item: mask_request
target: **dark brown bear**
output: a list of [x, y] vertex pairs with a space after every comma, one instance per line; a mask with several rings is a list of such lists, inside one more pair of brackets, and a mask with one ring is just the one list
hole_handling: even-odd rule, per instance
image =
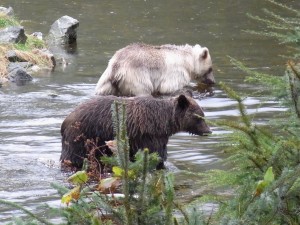
[[164, 162], [167, 158], [167, 144], [170, 136], [178, 132], [182, 131], [197, 135], [204, 135], [212, 132], [202, 118], [204, 115], [202, 108], [191, 98], [184, 95], [177, 96], [179, 97], [164, 99], [157, 99], [150, 96], [146, 97], [124, 98], [112, 96], [100, 96], [92, 99], [80, 105], [71, 113], [67, 117], [62, 124], [61, 128], [62, 142], [62, 151], [60, 161], [71, 161], [72, 165], [77, 167], [81, 167], [83, 163], [83, 159], [87, 157], [87, 152], [85, 142], [88, 139], [98, 140], [95, 143], [100, 150], [96, 156], [99, 157], [104, 154], [111, 155], [109, 148], [105, 145], [105, 141], [114, 140], [111, 107], [114, 101], [118, 101], [125, 102], [126, 106], [127, 122], [127, 134], [129, 138], [130, 150], [131, 159], [139, 149], [148, 148], [151, 152], [157, 152], [162, 160], [156, 168], [160, 169], [164, 167]]

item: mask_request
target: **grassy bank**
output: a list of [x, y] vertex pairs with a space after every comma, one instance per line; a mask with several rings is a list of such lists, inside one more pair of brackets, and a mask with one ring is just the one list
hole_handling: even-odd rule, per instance
[[[42, 68], [52, 68], [53, 64], [52, 60], [41, 50], [47, 49], [47, 45], [46, 45], [45, 41], [41, 40], [34, 36], [26, 34], [27, 38], [26, 42], [24, 44], [18, 43], [0, 43], [0, 82], [5, 82], [8, 74], [7, 66], [10, 63], [7, 57], [7, 53], [10, 51], [14, 51], [18, 58], [19, 58], [23, 61], [29, 62]], [[0, 14], [0, 29], [4, 29], [11, 26], [21, 26], [21, 24], [16, 18], [2, 14]]]

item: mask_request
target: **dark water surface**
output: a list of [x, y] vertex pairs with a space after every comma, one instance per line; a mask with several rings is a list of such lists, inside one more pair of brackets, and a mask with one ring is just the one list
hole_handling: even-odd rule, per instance
[[[61, 150], [60, 127], [62, 121], [75, 106], [93, 95], [95, 86], [109, 59], [116, 50], [133, 42], [143, 42], [151, 44], [194, 44], [198, 43], [209, 48], [213, 60], [216, 80], [224, 82], [248, 97], [245, 102], [249, 113], [255, 115], [254, 120], [262, 124], [282, 110], [276, 103], [262, 98], [254, 97], [253, 92], [262, 87], [251, 84], [244, 83], [244, 74], [231, 65], [227, 56], [231, 56], [240, 60], [255, 70], [281, 75], [284, 70], [284, 60], [278, 55], [287, 54], [286, 49], [270, 39], [247, 34], [242, 30], [251, 29], [263, 29], [262, 25], [245, 17], [247, 12], [260, 16], [264, 7], [279, 10], [272, 5], [259, 0], [205, 1], [192, 0], [186, 1], [175, 0], [157, 1], [106, 1], [90, 0], [85, 1], [63, 0], [1, 0], [0, 5], [14, 7], [16, 16], [20, 19], [28, 34], [37, 31], [47, 34], [51, 25], [55, 20], [64, 15], [72, 16], [80, 21], [77, 50], [75, 53], [64, 56], [70, 63], [65, 69], [59, 64], [53, 73], [46, 72], [35, 76], [33, 82], [25, 86], [7, 85], [0, 87], [0, 198], [18, 203], [36, 212], [43, 212], [39, 207], [44, 203], [59, 205], [60, 201], [56, 191], [49, 185], [53, 182], [65, 182], [66, 176], [60, 172], [59, 159]], [[206, 137], [191, 136], [184, 133], [177, 134], [170, 139], [168, 151], [169, 155], [168, 162], [177, 174], [176, 184], [188, 184], [188, 188], [182, 192], [182, 199], [191, 197], [198, 189], [197, 180], [182, 174], [181, 170], [202, 171], [220, 166], [219, 159], [223, 157], [222, 148], [215, 144], [223, 140], [217, 135], [227, 132], [217, 127], [212, 127], [214, 135]], [[223, 91], [216, 87], [214, 95], [199, 102], [204, 108], [208, 119], [214, 120], [223, 119], [235, 119], [238, 115], [235, 102], [227, 98]], [[0, 205], [0, 224], [9, 221], [12, 216], [21, 216], [20, 211]], [[280, 1], [292, 3], [296, 1]]]

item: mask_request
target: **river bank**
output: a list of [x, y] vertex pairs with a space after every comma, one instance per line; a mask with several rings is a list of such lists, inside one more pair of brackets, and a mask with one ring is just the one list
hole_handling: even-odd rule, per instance
[[52, 46], [67, 47], [76, 44], [77, 34], [77, 30], [79, 23], [77, 20], [68, 16], [64, 16], [55, 21], [51, 26], [46, 38], [43, 38], [44, 35], [40, 32], [34, 32], [31, 34], [27, 34], [24, 27], [21, 24], [15, 17], [13, 8], [10, 7], [6, 8], [1, 6], [0, 9], [0, 85], [8, 81], [14, 82], [18, 85], [23, 85], [33, 80], [32, 75], [38, 73], [42, 70], [46, 70], [50, 71], [55, 69], [57, 62], [66, 64], [64, 58], [57, 59], [56, 52], [51, 51], [51, 49], [57, 49]]

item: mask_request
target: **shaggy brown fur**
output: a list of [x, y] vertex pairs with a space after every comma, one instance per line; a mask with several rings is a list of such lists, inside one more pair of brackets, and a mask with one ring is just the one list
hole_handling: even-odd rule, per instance
[[157, 99], [150, 97], [122, 98], [113, 96], [106, 96], [96, 97], [78, 106], [64, 121], [61, 126], [62, 146], [61, 161], [71, 161], [74, 166], [81, 167], [83, 162], [83, 158], [87, 157], [87, 150], [90, 146], [84, 146], [87, 139], [94, 140], [98, 149], [97, 157], [104, 155], [111, 155], [112, 153], [109, 148], [105, 145], [105, 141], [114, 140], [113, 131], [111, 107], [114, 101], [118, 101], [125, 102], [126, 106], [127, 121], [127, 134], [129, 138], [130, 152], [132, 158], [139, 149], [149, 148], [150, 152], [157, 152], [163, 161], [158, 165], [158, 168], [164, 168], [163, 162], [167, 159], [167, 151], [166, 149], [169, 137], [178, 132], [183, 131], [198, 135], [206, 134], [211, 132], [204, 120], [195, 115], [204, 116], [202, 109], [193, 99], [184, 95], [180, 95], [179, 97], [166, 99]]

